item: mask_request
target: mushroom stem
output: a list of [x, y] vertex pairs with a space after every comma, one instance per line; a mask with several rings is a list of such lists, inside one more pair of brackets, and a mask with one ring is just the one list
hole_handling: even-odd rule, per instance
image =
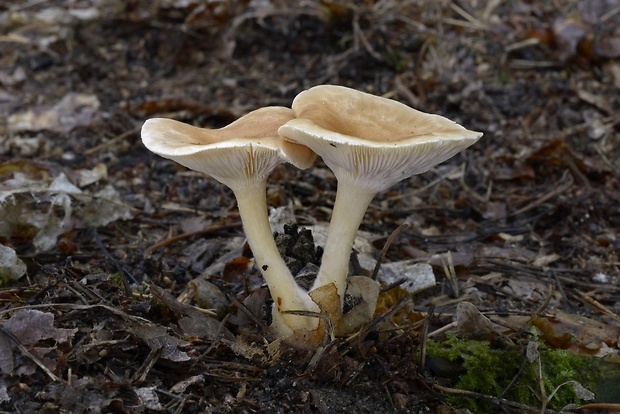
[[357, 232], [368, 206], [376, 193], [372, 191], [364, 190], [342, 177], [338, 177], [338, 187], [335, 200], [319, 272], [311, 290], [331, 283], [335, 283], [340, 299], [341, 307], [343, 303], [350, 258], [352, 248]]
[[[260, 183], [252, 182], [242, 185], [234, 186], [233, 191], [236, 198], [240, 215], [247, 240], [255, 259], [256, 264], [261, 272], [266, 282], [274, 302], [273, 311], [273, 326], [281, 336], [285, 336], [299, 329], [315, 329], [318, 324], [317, 320], [311, 317], [283, 314], [282, 311], [318, 311], [318, 307], [313, 302], [307, 292], [297, 284], [281, 256], [274, 241], [268, 217], [266, 194], [266, 181]], [[282, 320], [288, 326], [282, 326]]]

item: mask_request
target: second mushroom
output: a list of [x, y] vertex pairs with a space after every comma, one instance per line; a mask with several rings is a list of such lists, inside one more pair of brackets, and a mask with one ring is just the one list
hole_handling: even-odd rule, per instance
[[[319, 155], [335, 175], [338, 181], [337, 192], [319, 273], [312, 288], [318, 289], [333, 283], [342, 309], [352, 246], [359, 226], [369, 204], [376, 194], [413, 175], [425, 172], [473, 144], [481, 137], [482, 133], [471, 131], [444, 117], [418, 111], [398, 102], [341, 86], [321, 85], [302, 92], [294, 99], [292, 106], [295, 117], [279, 128], [279, 133], [290, 141], [307, 146]], [[319, 303], [322, 309], [333, 309], [333, 304]]]

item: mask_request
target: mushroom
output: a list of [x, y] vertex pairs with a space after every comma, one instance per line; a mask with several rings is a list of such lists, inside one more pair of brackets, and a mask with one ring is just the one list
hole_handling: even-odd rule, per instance
[[452, 121], [438, 115], [423, 113], [398, 102], [341, 86], [321, 85], [302, 92], [294, 99], [292, 106], [295, 117], [279, 128], [279, 133], [286, 139], [306, 146], [322, 157], [327, 166], [333, 171], [338, 181], [338, 187], [320, 270], [311, 291], [327, 284], [335, 283], [342, 307], [351, 250], [357, 231], [369, 204], [377, 192], [384, 190], [413, 175], [423, 173], [473, 144], [481, 137], [482, 133], [470, 131]]
[[285, 311], [314, 311], [319, 310], [307, 293], [295, 281], [280, 254], [275, 243], [268, 219], [266, 192], [266, 179], [278, 164], [287, 161], [300, 168], [308, 168], [317, 156], [307, 147], [284, 140], [277, 133], [277, 128], [294, 117], [290, 108], [280, 107], [267, 107], [253, 111], [221, 129], [204, 129], [170, 119], [158, 118], [149, 119], [144, 123], [141, 133], [143, 143], [151, 151], [161, 156], [175, 161], [193, 170], [207, 174], [231, 189], [236, 198], [245, 234], [257, 264], [267, 284], [274, 302], [272, 311], [273, 321], [272, 326], [280, 336], [287, 336], [300, 329], [316, 329], [317, 321], [312, 317], [281, 313]]

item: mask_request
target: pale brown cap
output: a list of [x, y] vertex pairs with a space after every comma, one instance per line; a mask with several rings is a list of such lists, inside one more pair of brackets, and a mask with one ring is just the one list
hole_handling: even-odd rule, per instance
[[266, 107], [251, 112], [221, 129], [207, 129], [164, 118], [155, 118], [147, 120], [142, 128], [141, 134], [144, 145], [151, 151], [161, 156], [175, 161], [193, 170], [202, 172], [229, 186], [232, 180], [244, 179], [253, 181], [257, 178], [266, 178], [279, 163], [289, 162], [299, 168], [308, 168], [313, 162], [316, 156], [309, 148], [283, 139], [277, 132], [279, 127], [293, 118], [292, 110], [284, 107]]
[[377, 192], [388, 188], [396, 183], [413, 175], [422, 173], [453, 156], [473, 144], [481, 137], [482, 133], [468, 130], [447, 118], [418, 111], [396, 101], [344, 87], [331, 85], [320, 85], [302, 92], [294, 99], [292, 106], [295, 117], [280, 128], [279, 133], [287, 139], [307, 146], [317, 153], [334, 172], [339, 180], [345, 179], [368, 191]]

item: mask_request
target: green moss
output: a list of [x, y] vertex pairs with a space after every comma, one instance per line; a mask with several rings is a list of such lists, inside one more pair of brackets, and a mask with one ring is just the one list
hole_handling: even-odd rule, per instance
[[[524, 363], [525, 355], [521, 346], [504, 346], [500, 349], [485, 341], [465, 340], [454, 335], [448, 335], [444, 342], [429, 342], [427, 352], [429, 356], [445, 360], [451, 363], [458, 363], [458, 370], [452, 370], [452, 375], [446, 377], [450, 387], [477, 392], [488, 396], [497, 397], [507, 388]], [[577, 381], [589, 390], [596, 380], [598, 367], [592, 358], [576, 355], [564, 350], [545, 348], [541, 343], [539, 347], [546, 396], [550, 396], [557, 386], [568, 381]], [[502, 397], [505, 399], [540, 408], [539, 364], [537, 360], [526, 363], [518, 379]], [[569, 383], [560, 388], [548, 404], [549, 408], [557, 410], [570, 403], [581, 403]], [[466, 407], [475, 412], [490, 412], [492, 408], [489, 402], [483, 399], [475, 399], [461, 397], [447, 396], [450, 402], [461, 407]]]
[[8, 272], [4, 272], [0, 271], [0, 287], [4, 287], [4, 286], [9, 284], [9, 283], [12, 279], [10, 274]]
[[122, 274], [117, 272], [110, 275], [110, 281], [111, 285], [116, 287], [120, 289], [124, 289], [124, 283], [123, 276]]
[[383, 56], [387, 65], [393, 70], [397, 73], [402, 73], [406, 69], [408, 61], [405, 59], [405, 55], [398, 50], [390, 48], [384, 52]]

